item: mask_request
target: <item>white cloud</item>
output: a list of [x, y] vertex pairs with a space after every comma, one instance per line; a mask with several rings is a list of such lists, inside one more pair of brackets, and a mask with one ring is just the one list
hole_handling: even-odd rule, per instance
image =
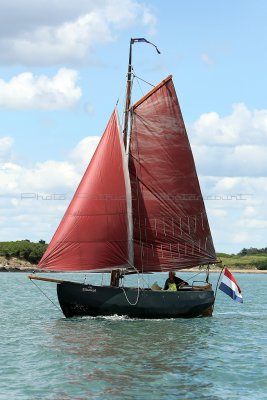
[[244, 211], [244, 216], [249, 217], [254, 217], [258, 215], [258, 211], [256, 207], [252, 206], [249, 206], [245, 208]]
[[202, 191], [206, 198], [205, 203], [216, 248], [220, 252], [231, 252], [235, 253], [239, 251], [243, 248], [255, 247], [259, 248], [266, 247], [267, 227], [267, 204], [266, 200], [267, 190], [267, 177], [229, 177], [214, 176], [210, 177], [201, 177]]
[[37, 163], [34, 167], [30, 168], [24, 167], [18, 164], [8, 163], [2, 164], [6, 167], [0, 171], [1, 191], [1, 195], [13, 197], [13, 195], [17, 198], [24, 194], [24, 198], [26, 198], [28, 193], [30, 198], [35, 196], [30, 196], [30, 194], [37, 193], [41, 195], [48, 194], [65, 194], [73, 191], [75, 184], [78, 184], [79, 180], [79, 175], [75, 169], [75, 166], [68, 162], [51, 161], [47, 161], [43, 163]]
[[[10, 161], [6, 152], [6, 161], [0, 164], [0, 180], [1, 184], [0, 201], [1, 216], [0, 221], [0, 230], [4, 236], [0, 236], [0, 240], [14, 240], [25, 238], [25, 231], [28, 239], [37, 240], [41, 239], [50, 240], [71, 199], [76, 188], [91, 158], [100, 138], [96, 137], [88, 137], [79, 142], [64, 161], [58, 161], [48, 160], [41, 163], [37, 163], [30, 168]], [[12, 138], [6, 137], [0, 139], [0, 150], [10, 149], [12, 142]]]
[[266, 161], [267, 145], [234, 145], [230, 146], [194, 145], [192, 147], [199, 173], [207, 175], [216, 168], [216, 173], [220, 176], [236, 177], [237, 176], [267, 176], [267, 165]]
[[78, 102], [81, 96], [81, 89], [77, 85], [78, 75], [76, 71], [69, 69], [61, 68], [54, 77], [50, 78], [44, 75], [36, 76], [29, 72], [22, 73], [14, 77], [8, 82], [0, 80], [0, 108], [25, 109], [36, 109], [49, 110], [60, 109], [73, 106], [74, 104]]
[[267, 229], [267, 218], [266, 220], [258, 219], [245, 219], [245, 218], [241, 221], [240, 225], [241, 227], [257, 229]]
[[3, 167], [3, 162], [10, 159], [11, 150], [13, 142], [13, 138], [9, 136], [3, 136], [5, 137], [0, 137], [0, 169], [4, 168]]
[[215, 216], [216, 217], [226, 217], [227, 215], [227, 211], [224, 209], [219, 208], [217, 209], [211, 209], [211, 215]]
[[247, 194], [248, 197], [258, 195], [266, 197], [267, 191], [267, 177], [256, 177], [258, 178], [252, 177], [218, 177], [213, 183], [213, 190], [218, 193], [223, 193], [228, 194], [232, 192], [239, 193]]
[[[20, 197], [21, 193], [37, 193], [41, 195], [48, 194], [61, 194], [72, 193], [78, 184], [80, 179], [91, 159], [100, 139], [98, 136], [86, 137], [79, 142], [69, 154], [65, 161], [60, 161], [48, 160], [41, 163], [37, 163], [31, 167], [26, 167], [17, 163], [7, 161], [0, 164], [1, 195]], [[1, 145], [7, 137], [0, 139], [0, 151]]]
[[[96, 44], [103, 43], [114, 40], [117, 30], [128, 28], [135, 25], [142, 25], [147, 27], [149, 32], [153, 33], [155, 29], [156, 18], [146, 5], [132, 0], [113, 0], [87, 1], [77, 0], [74, 8], [68, 0], [61, 0], [60, 6], [54, 2], [55, 9], [50, 2], [39, 1], [32, 5], [27, 7], [27, 14], [21, 4], [26, 4], [28, 0], [13, 0], [12, 13], [9, 5], [1, 5], [1, 13], [6, 18], [0, 18], [6, 29], [1, 36], [0, 43], [1, 59], [2, 63], [11, 64], [20, 64], [33, 65], [72, 62], [84, 59], [88, 52], [93, 49]], [[13, 13], [16, 9], [21, 11], [20, 15]]]
[[233, 105], [233, 113], [222, 118], [217, 112], [212, 112], [201, 115], [199, 119], [190, 127], [193, 143], [198, 144], [226, 146], [237, 145], [267, 145], [267, 110], [255, 110], [251, 111], [242, 103]]
[[88, 136], [79, 142], [71, 152], [69, 156], [70, 159], [79, 170], [83, 170], [87, 167], [88, 162], [92, 157], [97, 146], [100, 140], [100, 136]]
[[216, 166], [216, 172], [218, 176], [236, 177], [255, 176], [267, 176], [267, 165], [266, 161], [267, 147], [267, 110], [255, 110], [251, 111], [243, 104], [233, 105], [233, 112], [229, 115], [221, 117], [218, 113], [212, 112], [201, 115], [200, 118], [189, 127], [190, 138], [199, 173], [204, 175], [208, 175], [212, 172]]
[[249, 233], [239, 232], [232, 235], [231, 234], [231, 239], [232, 239], [234, 243], [236, 243], [240, 244], [240, 246], [245, 243], [249, 243], [250, 239], [250, 237]]

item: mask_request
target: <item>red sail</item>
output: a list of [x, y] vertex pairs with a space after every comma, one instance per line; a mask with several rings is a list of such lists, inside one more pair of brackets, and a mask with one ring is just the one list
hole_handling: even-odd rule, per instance
[[140, 271], [160, 271], [193, 267], [197, 265], [214, 262], [216, 257], [211, 235], [190, 146], [175, 90], [170, 76], [145, 96], [132, 107], [133, 115], [130, 148], [129, 168], [132, 194], [133, 227], [134, 247], [134, 265]]
[[128, 173], [125, 158], [125, 152], [120, 135], [116, 111], [114, 111], [102, 138], [90, 163], [71, 202], [53, 238], [39, 264], [39, 268], [46, 268], [54, 270], [96, 270], [111, 269], [116, 266], [127, 264], [128, 256], [128, 225], [126, 191]]

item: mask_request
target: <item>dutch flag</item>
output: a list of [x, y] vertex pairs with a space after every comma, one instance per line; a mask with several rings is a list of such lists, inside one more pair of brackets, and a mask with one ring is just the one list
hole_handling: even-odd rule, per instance
[[219, 287], [224, 293], [228, 295], [234, 300], [238, 302], [243, 303], [243, 298], [241, 294], [241, 290], [232, 274], [231, 273], [227, 268], [225, 268], [223, 277]]

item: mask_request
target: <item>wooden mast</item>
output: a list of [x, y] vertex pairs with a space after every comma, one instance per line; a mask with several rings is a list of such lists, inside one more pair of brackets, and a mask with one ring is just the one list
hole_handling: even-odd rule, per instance
[[129, 55], [128, 70], [127, 79], [126, 98], [125, 102], [124, 119], [123, 138], [125, 149], [127, 149], [128, 126], [129, 114], [129, 110], [131, 102], [131, 98], [132, 80], [132, 47], [133, 41], [131, 38], [130, 43]]
[[[125, 102], [124, 117], [123, 137], [123, 141], [125, 148], [126, 151], [127, 149], [128, 127], [129, 116], [129, 112], [131, 101], [132, 79], [132, 48], [133, 40], [131, 37], [130, 42], [129, 56], [128, 67], [127, 79], [126, 96]], [[110, 285], [113, 286], [119, 286], [120, 270], [116, 269], [118, 270], [112, 270], [111, 273]]]

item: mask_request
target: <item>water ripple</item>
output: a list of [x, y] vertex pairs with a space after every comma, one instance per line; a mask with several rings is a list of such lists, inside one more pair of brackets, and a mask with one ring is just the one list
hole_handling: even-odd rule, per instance
[[[267, 311], [266, 297], [262, 282], [267, 278], [250, 275], [248, 281], [244, 275], [237, 276], [239, 283], [243, 290], [245, 303], [239, 306], [223, 295], [218, 295], [214, 318], [179, 320], [139, 320], [116, 316], [107, 318], [80, 318], [66, 319], [31, 286], [24, 274], [2, 274], [1, 293], [9, 293], [0, 297], [1, 315], [0, 349], [1, 353], [1, 384], [0, 399], [29, 400], [34, 399], [62, 400], [77, 399], [145, 399], [196, 399], [219, 400], [266, 399], [267, 387], [266, 347]], [[56, 301], [54, 285], [46, 287], [50, 296]]]

